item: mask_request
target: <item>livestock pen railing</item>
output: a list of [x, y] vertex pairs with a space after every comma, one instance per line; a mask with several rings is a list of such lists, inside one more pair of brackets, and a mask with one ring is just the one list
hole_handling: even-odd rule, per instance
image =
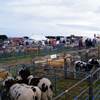
[[[79, 55], [83, 56], [81, 55], [83, 51], [85, 53], [84, 51], [89, 50], [91, 51], [92, 49], [98, 52], [98, 54], [97, 55], [99, 59], [100, 55], [100, 46], [99, 45], [96, 47], [89, 48], [85, 48], [85, 47], [80, 50], [79, 48], [75, 47], [65, 47], [64, 45], [62, 46], [57, 47], [54, 49], [52, 49], [48, 48], [50, 49], [45, 48], [41, 49], [43, 50], [37, 49], [37, 51], [27, 52], [16, 52], [18, 53], [14, 52], [9, 53], [3, 52], [5, 53], [0, 53], [0, 63], [7, 61], [14, 60], [16, 60], [26, 58], [30, 58], [31, 59], [38, 56], [42, 56], [54, 54], [68, 52], [72, 51], [70, 52], [74, 51], [75, 52], [76, 51], [80, 53]], [[88, 55], [84, 57], [86, 58], [84, 59], [87, 59], [87, 57], [89, 55], [85, 54]]]
[[[94, 92], [96, 97], [95, 98], [100, 94], [100, 69], [99, 69], [92, 73], [76, 72], [66, 71], [65, 69], [49, 68], [43, 68], [42, 66], [31, 64], [19, 64], [21, 65], [11, 66], [5, 67], [5, 70], [9, 71], [15, 78], [18, 74], [17, 72], [19, 71], [21, 67], [25, 66], [30, 68], [31, 72], [34, 76], [45, 77], [49, 78], [53, 83], [54, 87], [54, 98], [55, 96], [54, 100], [67, 100], [68, 97], [68, 100], [86, 100], [87, 99], [89, 95], [88, 91], [90, 88], [90, 80], [92, 80], [93, 89], [95, 90]], [[76, 77], [73, 76], [77, 74], [79, 75]], [[67, 72], [67, 76], [66, 78], [66, 73], [64, 72]], [[86, 99], [81, 99], [84, 98]], [[94, 99], [97, 100], [99, 99]], [[72, 88], [69, 88], [70, 87]]]
[[[91, 73], [87, 76], [75, 84], [69, 88], [65, 90], [63, 90], [65, 91], [61, 93], [57, 96], [52, 99], [55, 100], [100, 100], [100, 68], [97, 69], [97, 70], [92, 73]], [[79, 86], [81, 86], [79, 85], [84, 83], [85, 81], [86, 87], [84, 89], [81, 87], [82, 88], [79, 92], [75, 94], [75, 93], [73, 95], [73, 91], [73, 90]], [[74, 91], [75, 92], [76, 92], [78, 91]]]
[[[16, 77], [18, 75], [18, 71], [23, 67], [28, 67], [30, 70], [32, 75], [33, 73], [33, 76], [40, 77], [47, 77], [48, 78], [53, 82], [54, 86], [54, 91], [55, 95], [57, 95], [64, 90], [64, 88], [59, 86], [61, 85], [59, 84], [63, 84], [60, 82], [64, 82], [65, 85], [66, 82], [70, 82], [69, 83], [68, 87], [72, 85], [73, 84], [87, 75], [87, 73], [81, 72], [75, 72], [67, 71], [67, 79], [64, 78], [66, 77], [65, 72], [66, 70], [59, 68], [46, 68], [40, 65], [28, 64], [17, 64], [19, 65], [8, 66], [4, 66], [1, 68], [6, 70], [4, 71], [7, 71], [12, 74], [12, 76]], [[76, 74], [80, 75], [80, 77], [76, 77], [74, 81], [73, 82], [74, 76], [74, 74]]]
[[67, 51], [75, 49], [78, 50], [78, 49], [74, 47], [74, 48], [69, 47], [71, 48], [67, 47], [65, 47], [63, 43], [62, 45], [58, 46], [54, 47], [56, 48], [52, 48], [49, 46], [50, 47], [47, 46], [41, 49], [40, 47], [37, 47], [37, 49], [32, 51], [28, 51], [20, 52], [22, 51], [17, 52], [11, 51], [13, 52], [8, 53], [5, 51], [2, 53], [0, 53], [0, 58], [4, 58], [2, 59], [10, 57], [15, 57], [16, 55], [16, 57], [20, 56], [18, 57], [27, 55], [34, 56], [41, 56], [51, 53], [59, 52], [67, 50]]

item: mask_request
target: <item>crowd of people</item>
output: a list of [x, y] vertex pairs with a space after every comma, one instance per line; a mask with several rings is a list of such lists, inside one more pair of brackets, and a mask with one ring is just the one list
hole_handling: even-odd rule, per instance
[[[1, 47], [0, 45], [0, 54], [9, 53], [13, 53], [11, 52], [16, 53], [21, 53], [21, 52], [23, 53], [27, 51], [27, 49], [29, 50], [33, 50], [34, 52], [34, 47], [36, 51], [39, 47], [39, 49], [43, 49], [48, 50], [48, 49], [52, 50], [56, 49], [60, 49], [64, 47], [78, 47], [80, 49], [94, 47], [97, 45], [97, 40], [96, 38], [90, 39], [92, 38], [86, 38], [84, 41], [83, 37], [74, 38], [76, 37], [68, 39], [66, 38], [62, 38], [58, 40], [56, 39], [49, 39], [45, 40], [33, 41], [33, 43], [31, 39], [31, 41], [26, 40], [28, 41], [25, 40], [25, 43], [22, 45], [23, 44], [19, 45], [21, 44], [18, 45], [18, 41], [17, 40], [17, 45], [13, 45], [12, 47], [11, 43], [10, 43], [8, 42], [4, 42], [4, 45], [3, 43]], [[14, 43], [12, 43], [12, 44], [16, 44]]]
[[79, 49], [83, 48], [83, 47], [87, 48], [94, 47], [97, 45], [97, 39], [95, 38], [92, 39], [90, 38], [85, 39], [84, 43], [82, 39], [83, 38], [79, 39], [79, 44], [78, 42]]

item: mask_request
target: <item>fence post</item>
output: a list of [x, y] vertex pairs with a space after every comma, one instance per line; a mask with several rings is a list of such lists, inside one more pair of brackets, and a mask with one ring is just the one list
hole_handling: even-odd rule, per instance
[[89, 57], [89, 50], [86, 50], [85, 56], [86, 62], [88, 61]]
[[57, 93], [57, 86], [56, 82], [57, 82], [56, 70], [55, 68], [54, 70], [54, 78], [55, 90], [56, 95]]
[[100, 57], [100, 46], [98, 46], [98, 60]]
[[68, 100], [68, 97], [66, 92], [65, 96], [65, 100]]
[[91, 73], [88, 79], [88, 81], [89, 85], [88, 83], [89, 87], [89, 100], [94, 100], [93, 91], [93, 78]]
[[79, 51], [78, 54], [81, 58], [81, 60], [83, 60], [82, 57], [82, 53], [83, 52]]
[[66, 57], [64, 57], [64, 78], [67, 79], [67, 64]]
[[77, 96], [73, 98], [75, 99], [72, 100], [78, 100], [78, 97]]
[[9, 73], [11, 70], [9, 65], [8, 68]]

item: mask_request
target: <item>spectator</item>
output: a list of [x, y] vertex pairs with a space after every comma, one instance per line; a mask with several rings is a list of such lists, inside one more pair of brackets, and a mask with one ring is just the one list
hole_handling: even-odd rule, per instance
[[92, 46], [95, 47], [97, 42], [96, 39], [97, 38], [93, 38], [92, 42]]
[[83, 46], [83, 42], [81, 37], [79, 40], [79, 48], [80, 50]]
[[92, 42], [90, 38], [87, 38], [85, 41], [86, 48], [88, 48], [92, 47]]

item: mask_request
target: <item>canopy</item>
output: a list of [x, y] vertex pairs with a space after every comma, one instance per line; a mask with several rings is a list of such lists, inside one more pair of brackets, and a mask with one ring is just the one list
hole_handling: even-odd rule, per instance
[[29, 38], [36, 40], [46, 40], [47, 38], [45, 36], [41, 35], [33, 35]]

